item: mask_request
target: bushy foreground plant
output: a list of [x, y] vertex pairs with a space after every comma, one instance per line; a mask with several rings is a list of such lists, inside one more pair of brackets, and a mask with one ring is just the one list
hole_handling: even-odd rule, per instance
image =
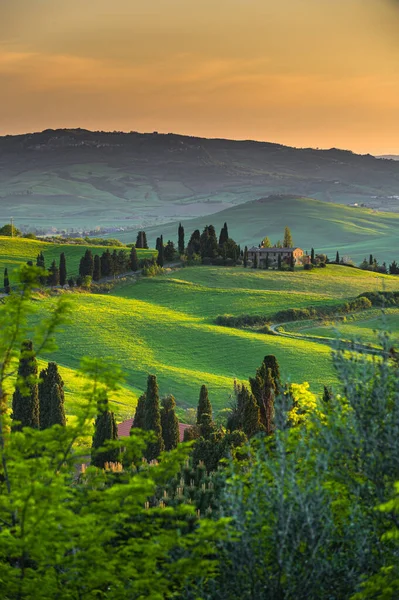
[[[338, 352], [335, 357], [335, 365], [342, 384], [342, 395], [327, 394], [318, 404], [305, 393], [301, 401], [306, 410], [293, 407], [287, 394], [276, 398], [275, 431], [274, 436], [253, 438], [248, 461], [232, 462], [221, 501], [221, 514], [233, 516], [233, 526], [230, 540], [222, 542], [219, 547], [220, 570], [217, 579], [203, 588], [203, 598], [215, 600], [305, 599], [396, 598], [399, 587], [399, 557], [397, 515], [399, 508], [397, 497], [386, 505], [394, 490], [394, 483], [399, 477], [399, 366], [388, 358], [375, 359]], [[384, 502], [383, 510], [375, 509]]]
[[[32, 306], [30, 299], [39, 271], [34, 268], [25, 268], [22, 274], [22, 288], [18, 294], [12, 294], [1, 309], [0, 318], [0, 579], [1, 597], [5, 599], [85, 599], [102, 598], [157, 599], [184, 596], [186, 588], [195, 589], [194, 581], [202, 582], [215, 573], [215, 540], [221, 539], [226, 526], [225, 520], [212, 522], [197, 518], [194, 507], [185, 502], [169, 507], [149, 504], [148, 499], [154, 497], [157, 489], [168, 484], [186, 462], [190, 448], [185, 446], [162, 455], [157, 465], [149, 466], [142, 458], [150, 434], [134, 431], [129, 439], [123, 439], [124, 453], [120, 463], [107, 464], [105, 469], [90, 467], [78, 474], [84, 458], [79, 452], [81, 438], [89, 433], [98, 405], [117, 389], [120, 374], [118, 368], [89, 359], [82, 362], [82, 374], [87, 378], [86, 403], [71, 425], [50, 427], [41, 431], [26, 427], [13, 432], [7, 410], [7, 391], [10, 378], [14, 375], [21, 342], [27, 335], [26, 320]], [[62, 299], [54, 314], [38, 330], [39, 339], [32, 347], [42, 350], [53, 347], [53, 331], [65, 318], [66, 309]], [[29, 394], [30, 378], [26, 387], [19, 378], [18, 383], [21, 394]], [[122, 452], [121, 444], [114, 440], [104, 451], [114, 448]]]

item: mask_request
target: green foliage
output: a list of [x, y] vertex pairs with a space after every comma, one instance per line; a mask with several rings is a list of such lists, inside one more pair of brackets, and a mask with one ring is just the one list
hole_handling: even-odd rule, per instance
[[46, 369], [43, 369], [40, 373], [38, 390], [40, 411], [40, 427], [42, 430], [56, 424], [61, 425], [66, 425], [64, 402], [65, 401], [64, 388], [64, 382], [61, 377], [58, 370], [57, 364], [53, 362], [49, 362]]
[[60, 284], [62, 287], [66, 284], [67, 280], [67, 272], [66, 261], [66, 257], [64, 252], [62, 252], [60, 256], [59, 274], [59, 278]]
[[54, 260], [49, 268], [48, 272], [47, 283], [50, 286], [58, 286], [60, 282], [60, 276], [59, 269], [55, 261], [56, 260]]
[[146, 233], [145, 231], [139, 231], [137, 235], [136, 244], [136, 248], [148, 249], [148, 247]]
[[283, 247], [286, 248], [293, 248], [294, 246], [294, 244], [290, 228], [286, 226], [285, 229], [284, 234]]
[[14, 225], [8, 224], [6, 224], [0, 228], [0, 236], [14, 237], [18, 237], [21, 236], [21, 231], [17, 229]]
[[197, 410], [197, 425], [201, 425], [203, 415], [205, 414], [212, 418], [212, 406], [209, 398], [207, 386], [203, 385], [201, 387], [200, 393]]
[[83, 278], [87, 276], [93, 277], [94, 267], [94, 260], [93, 255], [91, 249], [87, 248], [85, 253], [80, 262], [79, 269], [79, 275]]
[[98, 411], [95, 423], [95, 427], [92, 444], [91, 457], [91, 462], [95, 467], [104, 468], [107, 463], [114, 463], [118, 461], [119, 455], [119, 448], [111, 444], [118, 439], [118, 435], [117, 426], [115, 420], [114, 413], [109, 410], [107, 394], [105, 392], [98, 400]]
[[16, 388], [13, 395], [12, 408], [13, 430], [17, 431], [25, 427], [39, 428], [39, 404], [37, 374], [38, 372], [37, 363], [33, 349], [33, 344], [31, 340], [27, 340], [22, 343], [21, 352], [18, 369], [18, 376]]
[[158, 458], [164, 449], [164, 443], [162, 433], [160, 407], [159, 394], [156, 376], [152, 375], [148, 375], [147, 388], [145, 401], [144, 430], [152, 432], [153, 436], [145, 451], [145, 457], [149, 462]]
[[185, 250], [185, 237], [184, 228], [181, 223], [179, 223], [178, 232], [178, 251], [180, 256], [184, 254]]
[[162, 399], [161, 420], [162, 436], [164, 443], [164, 449], [167, 451], [174, 449], [178, 446], [179, 440], [179, 422], [175, 411], [176, 403], [173, 396], [170, 395]]

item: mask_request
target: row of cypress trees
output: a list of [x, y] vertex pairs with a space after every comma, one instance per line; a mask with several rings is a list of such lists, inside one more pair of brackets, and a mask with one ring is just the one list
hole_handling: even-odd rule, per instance
[[12, 417], [14, 430], [20, 430], [24, 427], [30, 427], [38, 429], [45, 429], [54, 425], [66, 426], [64, 402], [64, 383], [58, 371], [57, 363], [49, 362], [46, 368], [41, 371], [38, 378], [38, 367], [31, 340], [25, 340], [22, 344], [18, 368], [17, 382], [12, 401]]

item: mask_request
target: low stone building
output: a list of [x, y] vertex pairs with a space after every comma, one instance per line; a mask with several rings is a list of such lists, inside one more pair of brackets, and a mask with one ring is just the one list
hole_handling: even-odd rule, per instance
[[272, 268], [278, 265], [279, 255], [281, 256], [281, 264], [285, 263], [291, 265], [292, 257], [294, 260], [294, 265], [302, 264], [304, 260], [304, 253], [302, 249], [297, 247], [293, 248], [261, 247], [253, 247], [248, 250], [248, 259], [254, 262], [256, 255], [257, 261], [257, 268], [266, 268], [266, 266]]

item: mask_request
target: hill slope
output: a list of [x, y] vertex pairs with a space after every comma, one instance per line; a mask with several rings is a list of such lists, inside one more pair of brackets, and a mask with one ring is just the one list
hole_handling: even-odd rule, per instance
[[[65, 367], [76, 369], [82, 356], [112, 357], [127, 372], [127, 383], [130, 389], [144, 389], [148, 372], [158, 375], [161, 394], [174, 393], [180, 408], [196, 406], [200, 387], [204, 383], [208, 385], [215, 409], [221, 409], [229, 404], [234, 378], [244, 381], [255, 372], [265, 354], [275, 354], [281, 364], [284, 378], [294, 382], [309, 381], [314, 391], [320, 391], [324, 385], [337, 384], [329, 347], [306, 340], [295, 340], [214, 325], [216, 316], [223, 313], [272, 315], [283, 308], [303, 307], [319, 304], [334, 304], [367, 291], [398, 288], [398, 278], [329, 265], [326, 269], [307, 272], [301, 269], [291, 273], [257, 271], [240, 268], [192, 267], [180, 270], [158, 277], [124, 285], [107, 295], [89, 294], [69, 294], [73, 307], [71, 322], [66, 331], [58, 335], [59, 349], [50, 357]], [[52, 299], [41, 299], [38, 303], [40, 314], [51, 306]], [[126, 400], [121, 414], [128, 415], [128, 404]]]
[[[78, 275], [80, 260], [88, 247], [94, 254], [102, 254], [107, 248], [112, 252], [114, 248], [111, 246], [95, 246], [83, 245], [61, 244], [52, 243], [39, 240], [33, 240], [22, 238], [13, 238], [0, 236], [0, 272], [2, 277], [4, 268], [8, 269], [11, 282], [13, 282], [13, 270], [31, 260], [36, 265], [36, 258], [39, 253], [43, 252], [46, 268], [49, 268], [54, 259], [58, 265], [61, 252], [65, 252], [68, 276], [74, 277]], [[154, 252], [153, 250], [138, 249], [138, 257], [143, 258], [152, 256]], [[130, 249], [117, 246], [117, 250], [124, 249], [127, 253]], [[2, 286], [2, 282], [0, 282], [0, 287]]]
[[[307, 198], [271, 196], [250, 202], [228, 209], [208, 218], [196, 218], [184, 222], [187, 239], [193, 230], [202, 228], [210, 222], [219, 230], [226, 221], [231, 235], [240, 245], [258, 245], [267, 234], [273, 243], [282, 238], [286, 224], [291, 228], [295, 244], [309, 251], [312, 246], [318, 251], [326, 252], [333, 260], [338, 249], [341, 256], [348, 254], [358, 263], [372, 252], [380, 261], [398, 259], [397, 232], [399, 228], [399, 214], [383, 213], [357, 207], [348, 207]], [[165, 239], [177, 239], [177, 223], [147, 229], [147, 235], [150, 243], [155, 242], [156, 237], [162, 233]], [[134, 238], [134, 234], [127, 234], [118, 236], [125, 241]]]
[[107, 133], [76, 130], [48, 130], [41, 133], [0, 137], [0, 224], [14, 217], [17, 225], [66, 228], [106, 226], [146, 226], [177, 219], [211, 214], [230, 206], [272, 193], [294, 194], [317, 197], [323, 200], [347, 203], [362, 202], [390, 210], [399, 210], [399, 176], [399, 163], [339, 150], [296, 149], [276, 144], [246, 141], [214, 140], [169, 134]]

